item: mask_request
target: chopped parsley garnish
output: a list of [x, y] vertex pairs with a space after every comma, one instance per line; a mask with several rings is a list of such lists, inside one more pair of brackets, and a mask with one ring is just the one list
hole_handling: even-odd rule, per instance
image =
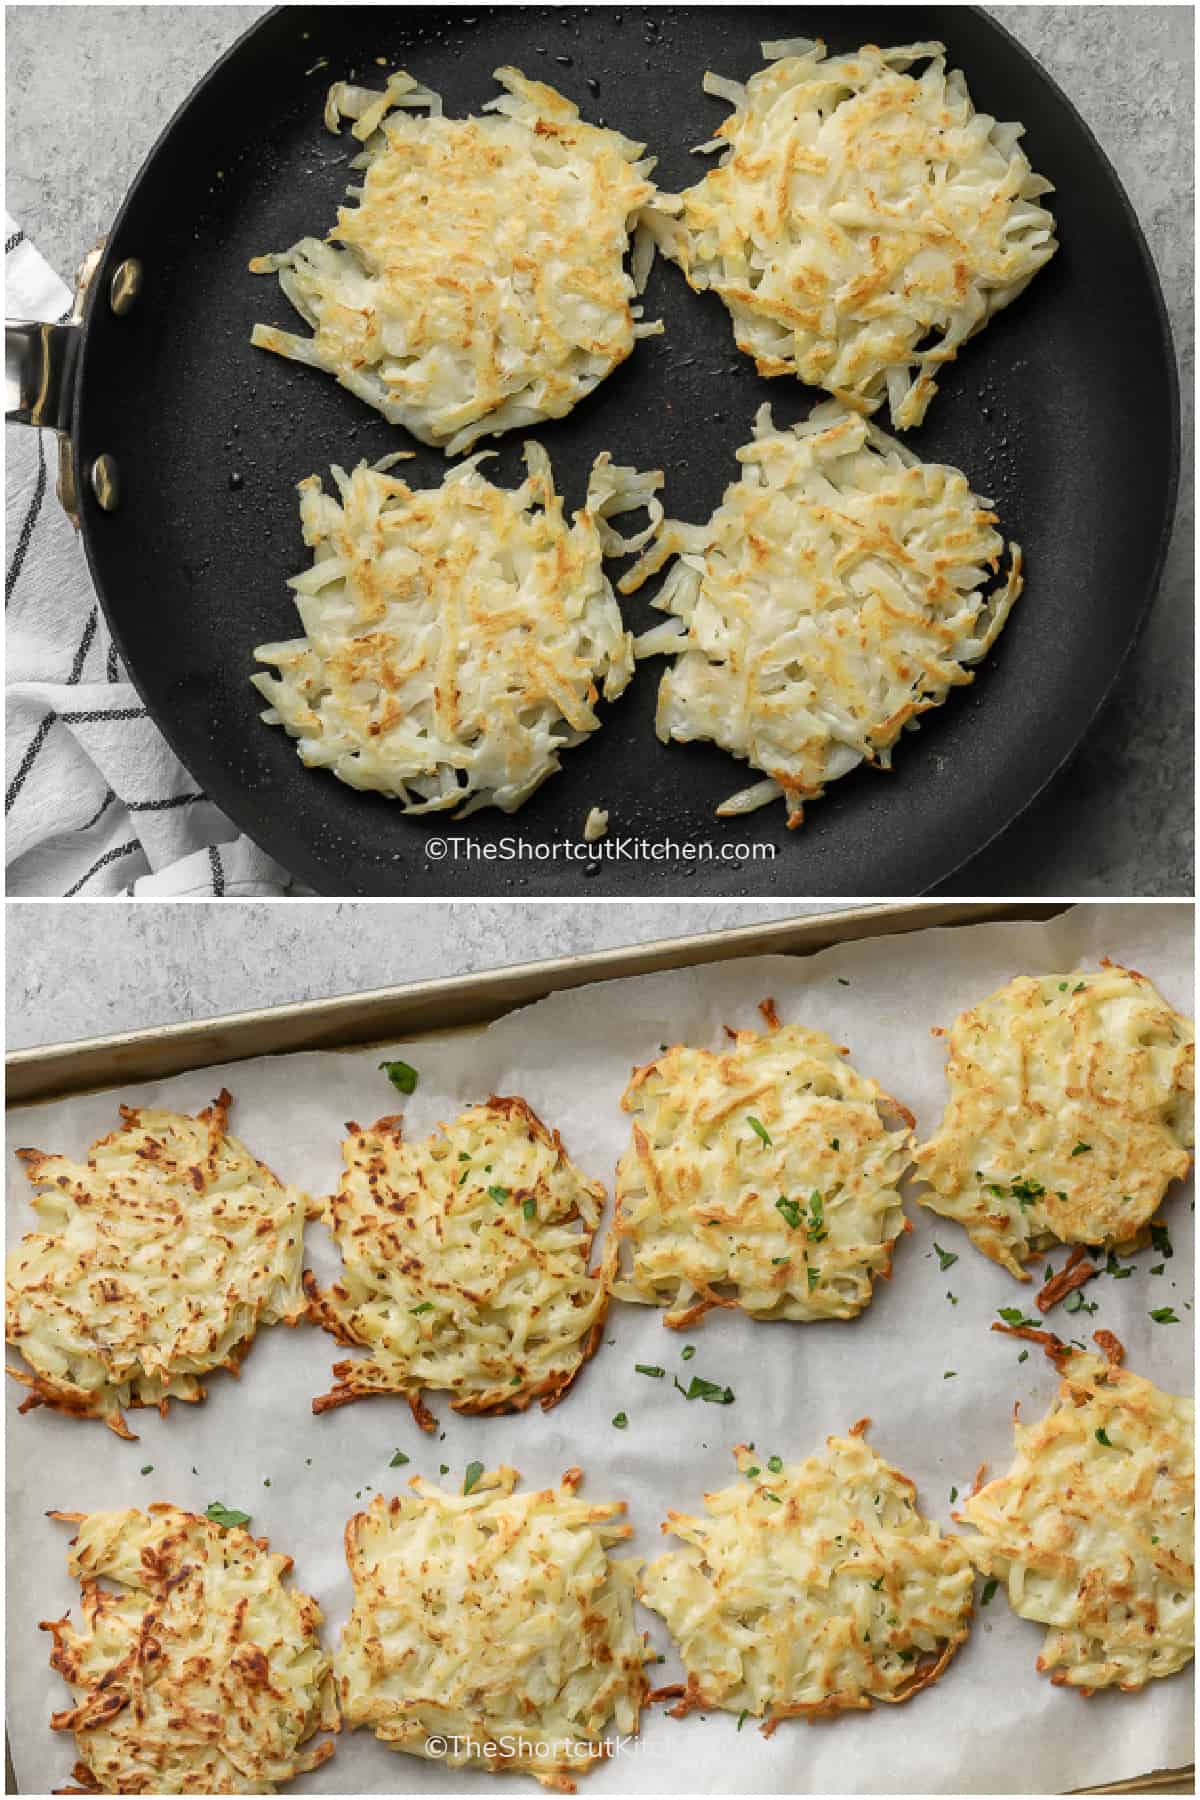
[[793, 1229], [798, 1229], [801, 1222], [800, 1208], [799, 1203], [782, 1195], [775, 1201], [775, 1207], [781, 1214], [789, 1226]]
[[835, 1151], [840, 1150], [840, 1141], [837, 1137], [830, 1140], [830, 1147]]
[[686, 1389], [675, 1379], [674, 1384], [687, 1400], [701, 1399], [712, 1403], [726, 1405], [734, 1402], [735, 1397], [733, 1389], [695, 1375]]
[[773, 1455], [768, 1460], [767, 1467], [773, 1473], [780, 1473], [783, 1469], [783, 1463], [782, 1458], [777, 1455]]
[[748, 1715], [748, 1709], [743, 1709], [739, 1714], [736, 1730], [740, 1732]]
[[783, 1504], [780, 1496], [768, 1490], [761, 1490], [764, 1498], [778, 1504]]
[[489, 1196], [498, 1204], [504, 1203], [509, 1197], [510, 1192], [508, 1189], [498, 1185], [489, 1185], [487, 1192]]
[[993, 1598], [998, 1588], [998, 1578], [990, 1577], [985, 1583], [981, 1596], [980, 1606], [987, 1606]]
[[952, 1504], [957, 1500], [958, 1494], [958, 1490], [956, 1486], [952, 1486], [950, 1490], [950, 1501]]
[[621, 1411], [614, 1416], [611, 1422], [614, 1427], [618, 1429], [625, 1429], [628, 1425], [628, 1419], [625, 1412]]
[[212, 1502], [206, 1510], [205, 1517], [225, 1530], [246, 1525], [250, 1522], [250, 1515], [243, 1511], [226, 1508], [221, 1502]]
[[1098, 1302], [1086, 1302], [1080, 1289], [1075, 1289], [1064, 1304], [1064, 1309], [1067, 1313], [1074, 1314], [1082, 1311], [1092, 1315], [1098, 1310]]
[[1106, 1428], [1100, 1427], [1095, 1430], [1095, 1437], [1098, 1442], [1106, 1447], [1113, 1447], [1107, 1433]]
[[1105, 1267], [1105, 1272], [1116, 1279], [1129, 1278], [1133, 1273], [1133, 1265], [1122, 1266], [1112, 1249], [1109, 1249]]
[[142, 1476], [148, 1475], [149, 1473], [153, 1472], [154, 1465], [143, 1465], [140, 1471]]
[[1084, 1141], [1078, 1141], [1071, 1151], [1071, 1156], [1074, 1157], [1091, 1151], [1092, 1146]]
[[850, 985], [848, 978], [836, 977], [837, 981], [839, 985]]
[[747, 1122], [766, 1147], [771, 1147], [772, 1141], [763, 1124], [754, 1115], [747, 1115]]
[[691, 1345], [686, 1345], [681, 1352], [681, 1359], [685, 1361], [691, 1360], [695, 1353], [695, 1346]]
[[1173, 1250], [1167, 1226], [1159, 1224], [1151, 1224], [1150, 1231], [1152, 1247], [1167, 1259], [1173, 1257]]
[[823, 1210], [823, 1199], [819, 1191], [814, 1191], [810, 1198], [810, 1218], [806, 1225], [807, 1236], [811, 1242], [819, 1242], [827, 1236]]
[[420, 1315], [433, 1309], [433, 1302], [423, 1302], [411, 1308], [410, 1311], [413, 1315]]
[[1004, 1307], [997, 1310], [999, 1317], [1009, 1325], [1015, 1328], [1021, 1328], [1031, 1326], [1035, 1324], [1034, 1320], [1023, 1315], [1018, 1307]]
[[1061, 992], [1066, 992], [1069, 984], [1064, 981], [1058, 984], [1058, 990]]
[[440, 1474], [444, 1476], [449, 1473], [449, 1465], [443, 1464], [440, 1465]]
[[1156, 1323], [1171, 1324], [1180, 1322], [1172, 1308], [1168, 1306], [1149, 1311], [1149, 1317]]
[[529, 1197], [523, 1202], [522, 1209], [524, 1217], [528, 1221], [532, 1221], [537, 1215], [537, 1206], [535, 1198]]
[[944, 1371], [943, 1379], [955, 1378], [957, 1371], [954, 1370]]
[[879, 1592], [882, 1587], [884, 1579], [882, 1575], [870, 1584], [873, 1591]]
[[901, 1661], [906, 1664], [912, 1661], [916, 1653], [912, 1648], [906, 1648], [898, 1651], [897, 1653]]
[[1164, 1262], [1150, 1267], [1148, 1271], [1150, 1275], [1159, 1276], [1164, 1273], [1165, 1267]]
[[747, 1478], [756, 1478], [761, 1472], [760, 1467], [756, 1465], [747, 1468], [744, 1472]]
[[464, 1496], [470, 1493], [477, 1484], [484, 1473], [484, 1467], [482, 1463], [477, 1461], [473, 1461], [466, 1467], [462, 1491]]
[[1011, 1192], [1023, 1208], [1031, 1204], [1037, 1199], [1044, 1195], [1046, 1190], [1041, 1183], [1031, 1178], [1024, 1178], [1011, 1184]]
[[771, 1259], [772, 1266], [783, 1266], [791, 1262], [789, 1257], [776, 1257]]
[[1021, 1351], [1017, 1362], [1022, 1363], [1028, 1359], [1029, 1353], [1028, 1349], [1026, 1348]]
[[944, 1271], [958, 1261], [958, 1254], [945, 1251], [934, 1241], [934, 1249], [938, 1256], [940, 1269]]
[[946, 1297], [952, 1305], [958, 1305], [958, 1297], [953, 1294], [950, 1290], [947, 1290]]
[[649, 1377], [656, 1378], [661, 1378], [665, 1376], [665, 1369], [659, 1366], [651, 1365], [635, 1364], [635, 1371]]
[[410, 1461], [409, 1456], [401, 1450], [397, 1449], [387, 1465], [392, 1468], [406, 1466]]
[[1082, 981], [1071, 991], [1076, 994], [1086, 990], [1086, 983]]
[[416, 1089], [419, 1078], [418, 1071], [405, 1061], [397, 1060], [395, 1061], [383, 1061], [377, 1066], [385, 1071], [392, 1085], [400, 1092], [410, 1096]]
[[807, 1268], [807, 1276], [809, 1291], [813, 1291], [820, 1282], [821, 1278], [820, 1269], [810, 1266]]

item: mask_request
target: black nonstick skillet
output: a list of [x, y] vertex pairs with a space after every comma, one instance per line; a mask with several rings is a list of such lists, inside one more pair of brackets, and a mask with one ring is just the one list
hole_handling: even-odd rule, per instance
[[[326, 893], [517, 896], [916, 894], [941, 882], [1013, 820], [1078, 747], [1114, 682], [1154, 595], [1174, 505], [1178, 468], [1178, 397], [1168, 322], [1146, 244], [1115, 174], [1079, 115], [1033, 59], [990, 16], [973, 7], [440, 8], [316, 6], [268, 12], [213, 69], [166, 128], [138, 177], [91, 272], [81, 320], [19, 341], [41, 421], [61, 426], [92, 576], [133, 681], [193, 777], [252, 836], [303, 881]], [[1027, 590], [979, 678], [898, 745], [893, 775], [861, 770], [834, 785], [791, 833], [779, 803], [737, 822], [714, 819], [715, 804], [754, 776], [713, 746], [660, 746], [652, 731], [659, 662], [648, 662], [598, 731], [515, 817], [409, 819], [392, 803], [303, 768], [283, 731], [262, 726], [250, 676], [254, 644], [296, 634], [286, 577], [303, 566], [294, 485], [302, 476], [401, 447], [418, 450], [405, 476], [431, 485], [447, 467], [441, 453], [416, 445], [324, 375], [250, 348], [255, 320], [301, 329], [274, 281], [249, 275], [248, 260], [332, 223], [355, 145], [322, 129], [322, 98], [331, 79], [403, 65], [444, 95], [448, 113], [476, 110], [496, 92], [491, 71], [506, 62], [553, 82], [597, 117], [652, 146], [665, 188], [693, 181], [704, 164], [688, 153], [728, 111], [700, 89], [705, 68], [744, 78], [760, 63], [759, 40], [822, 35], [833, 50], [941, 37], [982, 110], [1025, 122], [1031, 162], [1054, 182], [1060, 254], [946, 373], [925, 425], [907, 437], [921, 456], [960, 465], [1026, 551]], [[789, 423], [821, 398], [795, 382], [762, 380], [734, 347], [725, 308], [658, 263], [645, 310], [667, 324], [568, 418], [538, 430], [573, 507], [596, 451], [665, 472], [668, 512], [699, 521], [716, 505], [763, 398]], [[609, 810], [611, 838], [714, 847], [713, 859], [552, 860], [556, 843], [577, 842], [591, 806]], [[489, 472], [503, 481], [518, 476], [521, 434], [508, 433]], [[450, 836], [497, 849], [468, 861], [429, 853]], [[623, 604], [635, 631], [653, 620], [648, 591]]]

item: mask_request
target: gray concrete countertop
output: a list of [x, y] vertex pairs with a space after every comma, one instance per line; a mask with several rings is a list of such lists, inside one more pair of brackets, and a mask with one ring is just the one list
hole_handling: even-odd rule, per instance
[[12, 1050], [427, 979], [753, 924], [836, 908], [813, 903], [536, 903], [242, 902], [229, 906], [117, 902], [91, 906], [12, 902], [7, 907], [7, 1045]]
[[[20, 225], [65, 277], [108, 224], [161, 124], [210, 64], [264, 9], [257, 6], [14, 6], [7, 11], [8, 206]], [[955, 894], [1191, 894], [1193, 882], [1192, 497], [1190, 459], [1159, 601], [1115, 696], [1070, 772], [1037, 801], [1016, 827], [951, 880]], [[1071, 96], [1113, 162], [1145, 229], [1165, 290], [1183, 375], [1185, 448], [1192, 442], [1192, 111], [1193, 13], [1187, 6], [1027, 6], [992, 8]]]

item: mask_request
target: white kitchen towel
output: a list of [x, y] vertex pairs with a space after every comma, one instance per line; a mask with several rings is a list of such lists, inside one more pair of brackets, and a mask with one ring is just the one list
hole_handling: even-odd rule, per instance
[[[78, 535], [53, 497], [55, 443], [50, 435], [11, 425], [6, 431], [6, 734], [7, 744], [6, 845], [7, 893], [14, 896], [266, 897], [293, 891], [287, 873], [233, 826], [194, 784], [159, 732], [124, 672], [97, 602]], [[58, 320], [70, 309], [71, 293], [6, 214], [6, 311], [9, 318]]]

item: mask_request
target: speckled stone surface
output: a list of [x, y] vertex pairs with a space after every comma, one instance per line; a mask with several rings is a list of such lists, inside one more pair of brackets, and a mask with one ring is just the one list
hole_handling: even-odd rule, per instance
[[[209, 65], [264, 9], [245, 6], [73, 7], [17, 5], [7, 12], [8, 206], [60, 273], [68, 274], [110, 220], [161, 124]], [[1075, 763], [1006, 835], [952, 880], [953, 893], [1010, 895], [1191, 894], [1193, 882], [1192, 500], [1190, 466], [1158, 605], [1111, 702]], [[1190, 6], [997, 7], [1002, 22], [1038, 57], [1075, 103], [1113, 161], [1146, 231], [1173, 321], [1183, 378], [1185, 447], [1192, 443], [1192, 112], [1193, 16]]]
[[485, 969], [742, 926], [834, 908], [820, 904], [694, 903], [414, 903], [240, 902], [232, 906], [114, 902], [93, 906], [10, 902], [7, 913], [7, 1042], [9, 1049], [59, 1042]]

